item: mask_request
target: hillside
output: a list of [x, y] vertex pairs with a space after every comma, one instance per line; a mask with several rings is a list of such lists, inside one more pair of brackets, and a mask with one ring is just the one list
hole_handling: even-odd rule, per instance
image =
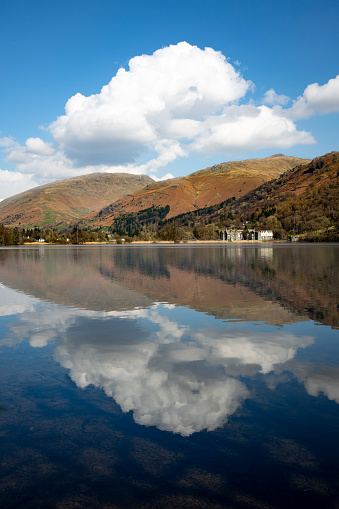
[[316, 158], [308, 164], [301, 165], [286, 173], [279, 178], [260, 187], [232, 205], [232, 212], [239, 217], [250, 219], [255, 222], [259, 222], [260, 226], [278, 230], [279, 229], [297, 234], [311, 234], [313, 238], [316, 233], [338, 231], [339, 223], [339, 152], [333, 152]]
[[91, 212], [97, 211], [124, 196], [135, 192], [153, 182], [151, 177], [119, 173], [96, 173], [55, 182], [37, 187], [4, 200], [0, 204], [0, 222], [7, 226], [33, 227], [38, 226], [55, 226], [60, 223], [70, 223]]
[[232, 197], [239, 198], [260, 185], [279, 176], [288, 170], [309, 160], [301, 159], [278, 154], [264, 159], [254, 159], [224, 163], [198, 171], [187, 176], [149, 184], [146, 188], [140, 190], [115, 202], [101, 210], [99, 214], [92, 214], [83, 220], [93, 225], [110, 226], [115, 216], [123, 213], [136, 212], [154, 207], [164, 208], [169, 205], [170, 210], [166, 218], [171, 218], [183, 213], [196, 210], [220, 203]]
[[[228, 200], [220, 204], [182, 215], [167, 221], [167, 227], [171, 224], [176, 224], [176, 228], [185, 226], [189, 224], [203, 235], [207, 235], [211, 225], [221, 228], [232, 226], [236, 228], [243, 228], [245, 222], [247, 228], [273, 229], [277, 238], [286, 238], [290, 234], [303, 235], [306, 240], [339, 240], [339, 152], [333, 152], [316, 158], [308, 164], [302, 164], [286, 172], [278, 178], [264, 184], [236, 200]], [[211, 234], [216, 235], [215, 227]], [[209, 238], [201, 236], [197, 238]]]
[[301, 164], [286, 172], [278, 178], [268, 183], [263, 185], [255, 191], [250, 192], [243, 200], [239, 200], [240, 203], [258, 206], [258, 201], [267, 199], [269, 203], [275, 203], [295, 197], [299, 196], [311, 189], [314, 190], [327, 184], [332, 183], [338, 178], [339, 166], [339, 152], [332, 152], [318, 157], [307, 163]]

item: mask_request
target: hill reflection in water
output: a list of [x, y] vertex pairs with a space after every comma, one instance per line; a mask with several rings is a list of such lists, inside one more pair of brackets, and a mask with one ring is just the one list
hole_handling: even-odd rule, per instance
[[[2, 324], [0, 345], [4, 350], [0, 356], [4, 363], [2, 380], [5, 396], [0, 402], [9, 425], [21, 422], [23, 408], [34, 400], [37, 406], [32, 411], [32, 423], [42, 400], [28, 389], [20, 390], [20, 403], [10, 404], [13, 386], [6, 383], [6, 354], [10, 360], [29, 342], [30, 351], [20, 371], [47, 386], [58, 371], [65, 372], [80, 391], [76, 397], [67, 381], [62, 403], [54, 419], [73, 415], [72, 401], [82, 400], [77, 412], [94, 412], [86, 404], [93, 388], [103, 389], [102, 407], [112, 427], [121, 426], [116, 409], [107, 410], [109, 401], [117, 403], [127, 418], [131, 414], [139, 427], [132, 433], [143, 435], [142, 429], [158, 429], [188, 440], [195, 436], [207, 437], [202, 431], [207, 430], [211, 440], [232, 440], [244, 449], [247, 439], [257, 441], [259, 427], [268, 437], [262, 439], [260, 454], [268, 470], [272, 461], [301, 454], [299, 446], [286, 446], [299, 433], [298, 426], [308, 418], [311, 429], [318, 429], [317, 404], [321, 410], [322, 425], [327, 426], [339, 412], [339, 352], [336, 344], [338, 337], [338, 246], [280, 246], [152, 247], [144, 248], [131, 246], [0, 249], [0, 297]], [[34, 365], [33, 354], [41, 360], [45, 348], [54, 354], [49, 367], [30, 374], [30, 362]], [[311, 431], [302, 442], [311, 449], [314, 438]], [[283, 415], [284, 432], [274, 415]], [[252, 430], [240, 437], [239, 426]], [[81, 425], [87, 429], [88, 418], [85, 413]], [[131, 433], [130, 423], [122, 434]], [[325, 449], [329, 455], [330, 443], [326, 443]], [[315, 447], [314, 455], [323, 454]], [[224, 475], [218, 466], [218, 476]]]
[[63, 305], [99, 311], [121, 310], [147, 306], [155, 301], [162, 301], [191, 308], [212, 314], [219, 318], [264, 321], [275, 324], [311, 318], [327, 325], [337, 327], [339, 323], [339, 311], [337, 305], [339, 299], [338, 246], [286, 246], [248, 245], [239, 247], [226, 245], [214, 247], [209, 246], [201, 247], [156, 247], [117, 246], [113, 247], [47, 247], [0, 250], [0, 279], [5, 285], [43, 300], [47, 300]]

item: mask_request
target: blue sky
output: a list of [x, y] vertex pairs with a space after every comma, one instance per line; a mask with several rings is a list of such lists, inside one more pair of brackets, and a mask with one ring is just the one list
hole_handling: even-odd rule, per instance
[[339, 6], [338, 0], [308, 1], [225, 0], [156, 2], [152, 0], [126, 2], [73, 0], [56, 2], [13, 0], [2, 5], [0, 32], [2, 52], [0, 81], [0, 199], [51, 181], [98, 171], [122, 171], [148, 174], [156, 178], [184, 175], [223, 161], [269, 156], [277, 152], [311, 158], [339, 148], [339, 54], [337, 41]]

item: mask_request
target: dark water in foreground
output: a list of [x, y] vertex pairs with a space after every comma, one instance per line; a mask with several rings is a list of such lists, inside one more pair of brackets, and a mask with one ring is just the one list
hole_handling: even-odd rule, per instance
[[170, 247], [149, 246], [51, 247], [0, 249], [0, 451], [1, 455], [0, 508], [237, 508], [339, 508], [339, 246], [232, 245], [188, 247], [183, 245]]

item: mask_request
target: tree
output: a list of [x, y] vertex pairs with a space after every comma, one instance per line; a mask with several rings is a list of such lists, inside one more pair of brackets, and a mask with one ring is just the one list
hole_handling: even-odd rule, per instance
[[2, 224], [0, 224], [0, 245], [10, 245], [12, 242], [12, 237], [10, 231]]
[[183, 234], [184, 232], [182, 227], [177, 223], [168, 223], [159, 230], [159, 235], [161, 239], [176, 242], [182, 239], [183, 238]]

